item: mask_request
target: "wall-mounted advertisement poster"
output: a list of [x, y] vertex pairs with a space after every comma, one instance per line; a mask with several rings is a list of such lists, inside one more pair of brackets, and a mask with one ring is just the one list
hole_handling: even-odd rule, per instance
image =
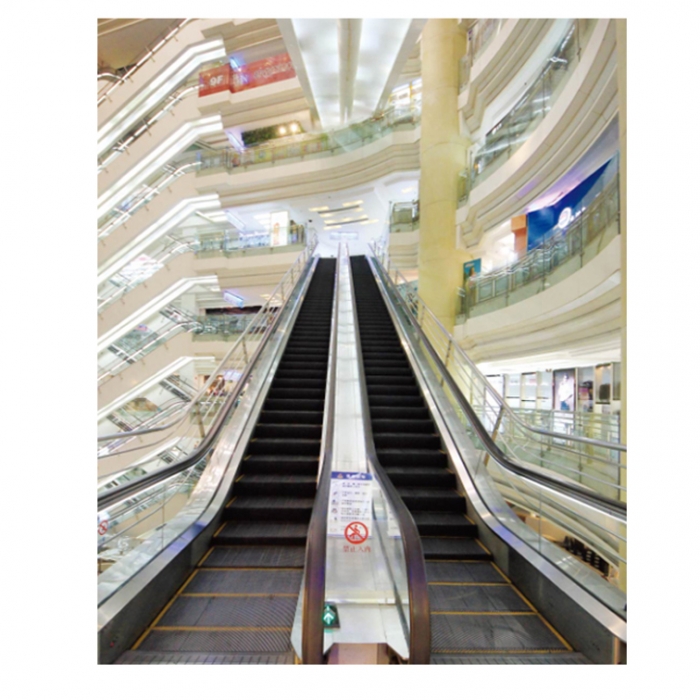
[[289, 214], [286, 210], [279, 212], [272, 212], [270, 215], [270, 246], [284, 246], [288, 245], [289, 218]]
[[465, 286], [470, 278], [478, 275], [481, 271], [481, 259], [476, 259], [463, 263], [464, 284]]
[[566, 369], [560, 370], [554, 372], [554, 390], [555, 410], [568, 411], [575, 411], [575, 369]]

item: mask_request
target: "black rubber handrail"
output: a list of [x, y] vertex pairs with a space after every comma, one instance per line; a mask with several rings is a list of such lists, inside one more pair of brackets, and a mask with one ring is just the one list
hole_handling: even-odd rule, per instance
[[409, 664], [430, 664], [431, 636], [430, 609], [427, 576], [421, 539], [414, 519], [394, 485], [386, 474], [377, 456], [374, 442], [359, 330], [352, 272], [350, 276], [355, 338], [358, 344], [358, 367], [362, 406], [362, 415], [366, 453], [386, 497], [395, 514], [400, 531], [407, 573], [410, 624], [409, 635]]
[[502, 467], [512, 473], [586, 503], [618, 517], [626, 519], [627, 508], [626, 503], [589, 491], [575, 484], [565, 483], [553, 477], [538, 473], [511, 460], [496, 444], [459, 388], [403, 299], [393, 288], [391, 281], [387, 279], [381, 266], [374, 265], [374, 259], [366, 256], [376, 277], [381, 278], [385, 288], [394, 292], [395, 303], [399, 306], [421, 340], [468, 420], [489, 455]]
[[329, 345], [330, 358], [328, 374], [329, 384], [326, 391], [324, 410], [324, 428], [326, 436], [315, 500], [309, 524], [305, 554], [305, 570], [302, 606], [302, 664], [322, 664], [324, 660], [324, 632], [322, 617], [325, 600], [327, 520], [333, 451], [333, 431], [335, 419], [335, 408], [337, 353], [337, 326], [339, 303], [338, 292], [340, 269], [340, 254], [338, 254], [336, 265], [336, 275], [334, 285], [334, 305], [331, 329], [331, 339]]
[[[98, 511], [101, 511], [119, 501], [154, 485], [193, 466], [205, 456], [220, 433], [239, 397], [246, 385], [256, 363], [270, 336], [280, 323], [283, 306], [276, 315], [273, 323], [269, 326], [244, 371], [235, 389], [227, 398], [206, 436], [197, 448], [186, 457], [167, 466], [149, 473], [126, 484], [113, 488], [98, 497]], [[307, 269], [305, 273], [300, 274], [297, 284], [302, 283], [309, 278], [315, 268], [318, 258], [310, 258], [306, 265]]]

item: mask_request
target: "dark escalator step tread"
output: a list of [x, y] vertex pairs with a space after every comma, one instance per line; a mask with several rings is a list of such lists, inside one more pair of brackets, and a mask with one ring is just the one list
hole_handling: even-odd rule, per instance
[[197, 569], [197, 573], [189, 582], [182, 593], [187, 594], [197, 593], [202, 594], [298, 594], [300, 589], [303, 574], [301, 570], [270, 570], [266, 569], [254, 570], [215, 570]]
[[589, 660], [582, 654], [574, 652], [554, 652], [542, 654], [466, 654], [461, 656], [448, 654], [431, 654], [431, 664], [449, 665], [575, 665], [590, 664]]
[[215, 546], [200, 566], [203, 570], [208, 567], [258, 567], [267, 568], [284, 567], [303, 568], [305, 559], [305, 546], [251, 545], [236, 545], [232, 546]]
[[203, 653], [229, 653], [233, 652], [254, 653], [288, 653], [292, 651], [290, 635], [290, 630], [282, 629], [246, 631], [162, 631], [154, 629], [147, 636], [139, 647], [138, 651], [190, 652]]
[[409, 366], [403, 367], [377, 367], [365, 365], [365, 375], [368, 376], [378, 375], [384, 377], [402, 376], [405, 377], [413, 376], [412, 371]]
[[371, 410], [375, 407], [389, 407], [401, 409], [404, 408], [421, 408], [425, 406], [422, 396], [401, 396], [382, 394], [372, 394], [368, 396], [368, 400]]
[[264, 411], [275, 411], [316, 412], [323, 411], [324, 405], [324, 400], [294, 399], [266, 399], [263, 408]]
[[319, 463], [319, 458], [311, 456], [285, 455], [261, 455], [256, 454], [246, 457], [241, 465], [240, 470], [240, 474], [298, 474], [309, 475], [318, 473]]
[[428, 419], [421, 420], [399, 419], [376, 419], [372, 420], [372, 433], [395, 432], [409, 432], [414, 434], [421, 433], [425, 433], [432, 434], [436, 432], [436, 427], [432, 420]]
[[472, 562], [462, 561], [426, 561], [426, 574], [429, 583], [437, 582], [454, 583], [504, 583], [506, 579], [491, 561], [476, 561]]
[[381, 359], [374, 357], [364, 357], [364, 361], [365, 369], [370, 368], [381, 368], [383, 367], [395, 369], [410, 369], [410, 366], [406, 358], [401, 359], [397, 358], [387, 359]]
[[322, 425], [323, 421], [323, 411], [282, 411], [262, 410], [257, 424], [265, 423], [280, 424], [309, 425]]
[[417, 386], [396, 386], [388, 384], [377, 384], [375, 385], [368, 385], [367, 390], [368, 396], [388, 395], [391, 396], [406, 396], [415, 397], [420, 396], [420, 392]]
[[423, 406], [419, 407], [383, 406], [373, 406], [370, 399], [370, 412], [372, 420], [379, 419], [398, 419], [415, 420], [413, 419], [424, 420], [429, 419], [430, 415], [428, 408]]
[[319, 455], [320, 451], [320, 439], [286, 438], [279, 438], [261, 437], [251, 439], [248, 445], [248, 454], [254, 455], [259, 454], [263, 454], [272, 455], [276, 454], [285, 455], [291, 454], [300, 456], [305, 455]]
[[242, 522], [232, 521], [227, 523], [221, 531], [214, 536], [212, 544], [216, 546], [240, 544], [263, 545], [289, 545], [296, 546], [305, 545], [308, 528], [308, 522]]
[[286, 369], [282, 368], [276, 372], [275, 376], [280, 379], [296, 379], [300, 380], [315, 379], [313, 380], [325, 379], [327, 372], [325, 369], [317, 369], [319, 370], [311, 369], [307, 370], [295, 369]]
[[309, 498], [313, 499], [316, 493], [317, 479], [315, 475], [283, 474], [246, 474], [236, 482], [234, 492], [237, 497], [254, 495], [263, 496], [283, 496]]
[[413, 448], [399, 449], [384, 449], [380, 448], [376, 450], [380, 462], [384, 467], [395, 466], [401, 467], [414, 466], [430, 466], [447, 467], [448, 462], [446, 454], [436, 449], [417, 449]]
[[258, 423], [253, 434], [255, 438], [295, 438], [321, 441], [322, 425], [279, 424], [269, 423]]
[[421, 541], [425, 559], [438, 559], [443, 560], [447, 559], [454, 560], [458, 559], [479, 560], [488, 561], [492, 559], [492, 555], [489, 553], [473, 539], [469, 538], [462, 538], [428, 537], [422, 536]]
[[452, 537], [465, 537], [476, 538], [478, 535], [478, 529], [476, 525], [468, 521], [462, 513], [447, 512], [416, 511], [412, 515], [421, 535], [431, 536]]
[[442, 446], [439, 435], [421, 434], [422, 433], [379, 432], [374, 432], [374, 441], [376, 449], [395, 449], [399, 450], [410, 449], [440, 450]]
[[282, 388], [272, 387], [268, 393], [267, 398], [280, 399], [293, 399], [298, 398], [300, 399], [323, 400], [325, 395], [325, 389], [320, 387], [318, 388], [303, 388], [299, 387], [295, 388]]
[[466, 651], [513, 651], [517, 652], [532, 651], [569, 651], [556, 635], [547, 627], [537, 615], [449, 615], [432, 614], [431, 619], [431, 648], [434, 652], [443, 653]]
[[455, 475], [443, 468], [437, 467], [386, 467], [385, 471], [393, 483], [397, 487], [430, 487], [455, 488], [456, 484], [456, 480]]
[[227, 513], [252, 509], [266, 511], [268, 512], [267, 517], [272, 520], [284, 520], [284, 517], [275, 517], [276, 515], [286, 511], [295, 510], [309, 510], [313, 508], [314, 498], [304, 498], [285, 496], [246, 496], [238, 496], [229, 507], [225, 508]]
[[293, 651], [282, 653], [265, 653], [243, 654], [171, 652], [147, 652], [139, 650], [135, 651], [128, 651], [121, 655], [115, 664], [146, 665], [289, 665], [295, 664], [295, 655]]
[[178, 596], [157, 624], [155, 628], [170, 627], [292, 627], [298, 596], [264, 596], [208, 597]]
[[533, 610], [514, 589], [511, 585], [494, 585], [429, 585], [430, 608], [431, 613], [442, 612], [533, 612]]
[[376, 386], [391, 386], [398, 387], [398, 386], [409, 387], [418, 390], [416, 381], [413, 376], [409, 377], [393, 376], [389, 378], [386, 378], [381, 375], [370, 375], [366, 377], [366, 384], [369, 389]]
[[328, 364], [327, 361], [312, 361], [308, 360], [304, 361], [294, 360], [286, 360], [284, 357], [278, 368], [277, 372], [279, 373], [288, 370], [319, 371], [326, 372]]

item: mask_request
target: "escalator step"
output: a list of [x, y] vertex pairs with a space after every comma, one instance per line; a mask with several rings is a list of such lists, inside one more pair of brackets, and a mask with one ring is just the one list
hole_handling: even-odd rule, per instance
[[270, 496], [288, 496], [314, 498], [316, 492], [317, 478], [312, 475], [245, 474], [236, 482], [235, 493], [239, 496], [249, 495]]
[[275, 455], [284, 455], [291, 454], [300, 456], [307, 455], [311, 456], [314, 455], [318, 456], [320, 452], [320, 439], [269, 438], [269, 437], [251, 438], [248, 447], [248, 453], [252, 455], [260, 454]]
[[424, 433], [433, 434], [435, 430], [435, 426], [432, 420], [378, 419], [372, 419], [372, 433], [400, 432], [416, 434], [417, 433]]
[[324, 400], [294, 399], [267, 399], [263, 407], [265, 411], [278, 411], [323, 412]]
[[509, 615], [505, 614], [485, 615], [431, 614], [431, 648], [436, 653], [452, 653], [482, 651], [570, 651], [536, 614]]
[[258, 423], [288, 424], [303, 425], [321, 425], [323, 422], [323, 412], [319, 411], [284, 411], [262, 410]]
[[404, 486], [429, 487], [456, 488], [456, 482], [454, 474], [442, 468], [436, 467], [386, 467], [385, 472], [395, 486], [400, 487]]
[[447, 454], [438, 450], [422, 449], [410, 449], [377, 449], [377, 455], [383, 467], [393, 466], [405, 467], [410, 466], [432, 466], [447, 467]]
[[253, 545], [235, 545], [233, 546], [214, 546], [210, 553], [200, 566], [205, 569], [209, 567], [265, 567], [269, 568], [278, 567], [304, 567], [305, 545], [295, 546]]
[[366, 377], [366, 384], [369, 389], [376, 386], [386, 386], [388, 385], [396, 387], [408, 387], [417, 388], [417, 384], [415, 378], [412, 376], [394, 376], [389, 379], [384, 378], [382, 375], [371, 375]]
[[150, 632], [139, 647], [137, 651], [146, 651], [220, 653], [242, 652], [253, 653], [282, 653], [291, 651], [290, 629], [283, 628], [271, 630], [237, 631], [214, 632], [210, 631], [164, 631], [155, 629]]
[[377, 419], [388, 419], [423, 420], [429, 418], [429, 410], [425, 407], [374, 406], [372, 406], [372, 401], [370, 396], [370, 411], [372, 420]]
[[249, 455], [242, 464], [241, 468], [245, 474], [251, 473], [284, 474], [289, 473], [309, 475], [317, 475], [319, 466], [319, 458], [310, 456], [284, 455], [261, 455]]
[[445, 512], [418, 511], [412, 513], [414, 519], [421, 535], [445, 537], [453, 537], [476, 538], [478, 535], [478, 529], [475, 524], [469, 521], [463, 513]]
[[266, 524], [283, 521], [307, 523], [310, 517], [313, 506], [314, 498], [298, 498], [286, 496], [255, 496], [245, 495], [236, 497], [232, 504], [226, 507], [224, 511], [224, 518], [237, 521], [247, 520], [264, 520]]
[[436, 585], [429, 585], [430, 608], [431, 613], [440, 612], [533, 612], [532, 608], [509, 584], [497, 585]]
[[302, 578], [302, 570], [266, 570], [208, 571], [200, 568], [189, 582], [181, 594], [271, 594], [297, 594], [300, 590]]
[[297, 601], [295, 596], [282, 595], [278, 596], [270, 595], [265, 597], [253, 596], [220, 597], [216, 596], [179, 596], [169, 608], [154, 629], [171, 627], [292, 627]]
[[491, 561], [476, 561], [472, 562], [458, 561], [426, 561], [426, 572], [429, 583], [438, 582], [453, 583], [497, 583], [506, 582], [505, 578]]
[[226, 654], [222, 653], [156, 652], [138, 651], [128, 651], [121, 655], [115, 664], [146, 665], [179, 665], [183, 664], [212, 665], [291, 665], [295, 664], [295, 654], [291, 651], [283, 653]]
[[371, 417], [374, 418], [375, 416], [374, 408], [382, 408], [389, 407], [398, 409], [413, 408], [420, 408], [425, 405], [421, 396], [395, 396], [380, 394], [369, 394], [368, 399]]
[[456, 537], [452, 538], [438, 537], [429, 537], [423, 536], [421, 539], [424, 555], [426, 560], [431, 559], [446, 560], [444, 559], [460, 560], [480, 560], [487, 561], [492, 559], [492, 555], [483, 548], [476, 540], [469, 538]]
[[245, 522], [231, 521], [226, 523], [224, 527], [213, 539], [212, 544], [216, 546], [221, 545], [238, 545], [242, 544], [261, 545], [305, 546], [308, 527], [308, 522]]
[[368, 396], [377, 395], [408, 396], [421, 396], [417, 386], [397, 386], [390, 384], [375, 384], [373, 385], [368, 385], [367, 390]]
[[324, 389], [304, 388], [294, 388], [272, 387], [268, 393], [267, 398], [280, 399], [291, 399], [298, 398], [300, 399], [323, 400], [325, 393]]
[[572, 652], [552, 652], [544, 654], [518, 654], [512, 653], [506, 654], [490, 653], [485, 655], [472, 653], [460, 656], [448, 654], [432, 654], [430, 663], [443, 665], [530, 665], [577, 665], [590, 663], [583, 654]]
[[398, 450], [407, 449], [441, 450], [441, 442], [439, 436], [435, 435], [391, 432], [374, 432], [374, 442], [377, 449], [394, 449]]
[[322, 425], [285, 424], [271, 423], [258, 423], [253, 434], [255, 439], [269, 438], [271, 439], [278, 438], [299, 439], [320, 441], [322, 434]]

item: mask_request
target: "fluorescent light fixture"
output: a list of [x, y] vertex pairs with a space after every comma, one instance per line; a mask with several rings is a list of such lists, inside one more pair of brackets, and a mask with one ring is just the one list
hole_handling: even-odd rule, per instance
[[310, 208], [309, 211], [316, 212], [320, 212], [328, 210], [330, 208], [327, 206], [320, 206], [322, 207], [318, 207]]
[[361, 204], [363, 204], [363, 200], [358, 200], [356, 201], [343, 203], [342, 207], [352, 207], [357, 206]]

